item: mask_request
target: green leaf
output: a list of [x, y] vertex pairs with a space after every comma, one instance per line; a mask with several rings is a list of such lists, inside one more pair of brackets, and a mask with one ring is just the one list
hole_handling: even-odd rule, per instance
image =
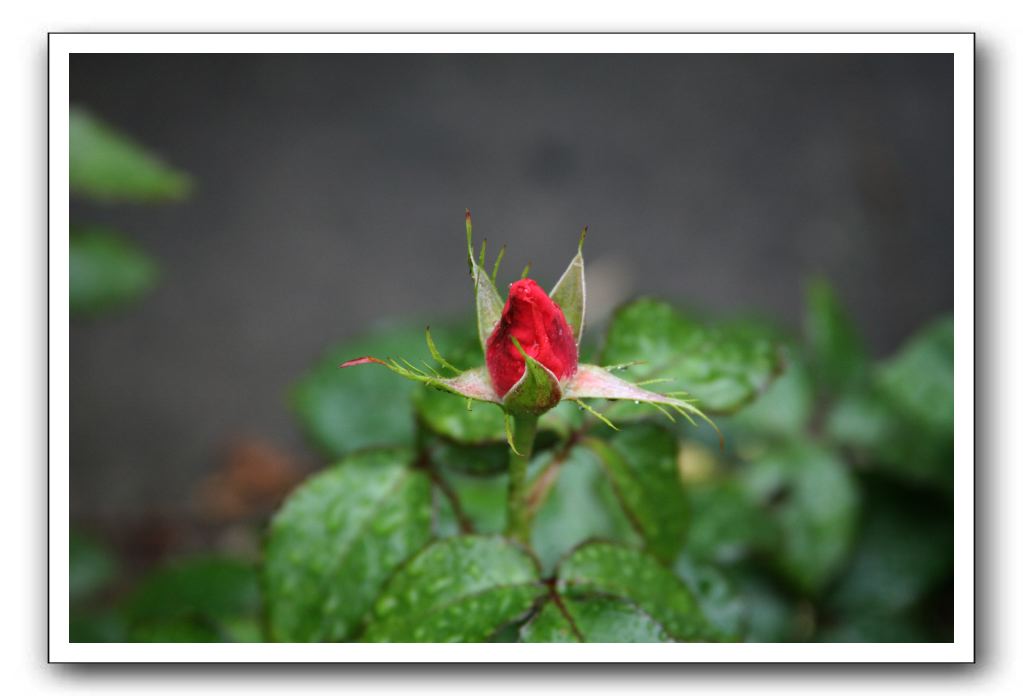
[[863, 380], [866, 374], [868, 358], [862, 337], [832, 288], [824, 279], [819, 278], [810, 282], [807, 289], [806, 302], [807, 306], [804, 327], [813, 371], [819, 383], [830, 393], [838, 393]]
[[896, 356], [878, 366], [869, 385], [845, 395], [835, 403], [827, 418], [826, 431], [837, 443], [847, 446], [859, 456], [865, 469], [881, 472], [903, 481], [948, 493], [952, 491], [954, 452], [953, 327], [951, 318], [934, 323], [912, 338]]
[[545, 573], [552, 572], [561, 558], [567, 553], [585, 541], [596, 538], [617, 541], [630, 545], [638, 545], [641, 540], [631, 526], [614, 494], [600, 463], [593, 453], [575, 446], [554, 473], [543, 467], [550, 461], [550, 455], [539, 462], [540, 473], [533, 480], [548, 475], [556, 475], [556, 480], [540, 506], [533, 521], [531, 543]]
[[521, 642], [585, 642], [608, 643], [649, 643], [674, 642], [665, 629], [637, 606], [620, 598], [599, 596], [592, 596], [583, 598], [565, 598], [560, 606], [553, 601], [547, 601], [542, 608], [521, 630]]
[[794, 356], [794, 351], [789, 350], [785, 371], [752, 403], [734, 416], [732, 421], [742, 430], [753, 434], [785, 438], [801, 436], [809, 425], [814, 408], [814, 392], [808, 369], [802, 361]]
[[735, 587], [725, 574], [710, 564], [695, 561], [686, 554], [682, 554], [676, 561], [674, 568], [676, 573], [692, 591], [704, 615], [724, 639], [734, 641], [742, 639], [747, 619], [745, 603]]
[[747, 556], [753, 551], [775, 549], [778, 543], [778, 530], [776, 520], [768, 514], [766, 506], [762, 505], [741, 485], [731, 478], [723, 478], [686, 485], [692, 521], [687, 537], [686, 550], [695, 560], [708, 563], [733, 563]]
[[582, 249], [586, 234], [585, 228], [581, 236], [577, 253], [573, 258], [569, 265], [550, 293], [550, 298], [561, 308], [572, 331], [577, 347], [581, 341], [584, 326], [585, 314], [586, 290], [584, 264]]
[[78, 611], [72, 610], [69, 622], [69, 641], [76, 643], [93, 643], [128, 642], [128, 628], [123, 612], [116, 609], [105, 608], [98, 610]]
[[424, 386], [414, 392], [414, 405], [416, 413], [421, 422], [432, 431], [459, 443], [476, 445], [500, 442], [505, 442], [504, 412], [499, 406], [484, 402], [473, 402], [470, 411], [467, 407], [466, 400], [438, 390]]
[[402, 448], [359, 452], [309, 480], [290, 496], [272, 522], [265, 554], [264, 575], [272, 638], [282, 641], [342, 641], [352, 636], [388, 577], [396, 567], [429, 542], [432, 511], [430, 484], [425, 474], [410, 468], [413, 453]]
[[110, 583], [117, 571], [117, 563], [113, 553], [106, 546], [91, 538], [74, 531], [70, 534], [69, 552], [69, 596], [72, 603], [80, 602], [88, 599]]
[[773, 563], [802, 591], [815, 594], [832, 578], [845, 562], [852, 548], [859, 509], [859, 494], [856, 482], [844, 463], [829, 450], [807, 442], [794, 442], [769, 451], [748, 466], [742, 473], [741, 480], [748, 493], [768, 509], [779, 530], [779, 548], [774, 550]]
[[703, 615], [693, 595], [680, 579], [650, 556], [639, 551], [601, 542], [582, 545], [559, 565], [557, 576], [557, 589], [564, 597], [575, 598], [596, 594], [614, 596], [632, 602], [663, 626], [674, 639], [687, 642], [718, 640], [718, 634]]
[[[291, 403], [306, 434], [328, 457], [340, 457], [354, 450], [368, 447], [412, 444], [415, 419], [409, 401], [414, 391], [422, 387], [374, 366], [363, 369], [338, 369], [341, 363], [355, 355], [400, 355], [416, 363], [431, 358], [420, 327], [395, 326], [379, 329], [362, 337], [331, 349], [294, 387], [291, 394]], [[464, 400], [454, 396], [442, 395], [464, 405]]]
[[897, 409], [922, 427], [937, 434], [951, 435], [954, 428], [954, 330], [952, 317], [947, 317], [931, 324], [915, 336], [901, 349], [897, 355], [880, 366], [877, 378], [881, 392], [891, 400]]
[[107, 229], [99, 227], [72, 227], [70, 234], [69, 262], [70, 272], [70, 308], [73, 314], [92, 314], [130, 304], [145, 294], [155, 285], [158, 274], [156, 264], [127, 239]]
[[611, 482], [615, 493], [636, 530], [643, 538], [648, 551], [663, 562], [671, 562], [678, 554], [684, 541], [689, 514], [686, 495], [683, 489], [678, 467], [678, 443], [673, 435], [661, 428], [651, 424], [640, 424], [616, 433], [606, 441], [588, 437], [586, 444], [600, 459]]
[[866, 497], [862, 528], [850, 565], [829, 597], [829, 602], [836, 611], [851, 617], [865, 614], [890, 615], [912, 608], [943, 581], [949, 578], [953, 563], [953, 511], [948, 502], [878, 481], [872, 481]]
[[118, 201], [149, 202], [184, 199], [191, 189], [191, 181], [187, 175], [168, 166], [155, 156], [90, 113], [80, 108], [72, 107], [69, 116], [69, 177], [71, 191], [104, 202]]
[[[473, 531], [482, 534], [497, 534], [504, 529], [506, 522], [507, 492], [508, 486], [506, 473], [484, 477], [460, 472], [450, 465], [439, 463], [438, 472], [457, 496], [463, 512], [472, 524]], [[453, 510], [444, 510], [445, 514], [453, 514]], [[507, 458], [507, 445], [505, 445], [505, 461]], [[452, 516], [450, 522], [458, 523]]]
[[463, 536], [437, 542], [426, 548], [395, 574], [375, 604], [373, 619], [362, 638], [368, 642], [468, 642], [481, 641], [494, 634], [504, 625], [525, 615], [537, 599], [547, 593], [540, 581], [535, 561], [520, 548], [500, 537]]
[[[781, 369], [780, 356], [773, 336], [761, 327], [750, 324], [736, 323], [712, 326], [701, 324], [680, 314], [670, 304], [650, 299], [641, 299], [619, 309], [612, 319], [602, 358], [603, 364], [619, 364], [642, 361], [630, 369], [630, 379], [637, 381], [650, 378], [670, 379], [672, 390], [683, 390], [698, 400], [697, 406], [708, 412], [729, 412], [754, 399]], [[629, 407], [615, 411], [617, 417]]]
[[937, 642], [927, 632], [906, 617], [876, 616], [864, 615], [852, 617], [848, 620], [824, 630], [816, 639], [820, 642], [849, 643], [904, 643]]
[[197, 557], [173, 563], [147, 577], [136, 589], [127, 604], [127, 612], [134, 622], [195, 616], [211, 619], [223, 619], [259, 612], [260, 598], [258, 575], [255, 568], [247, 562], [221, 557]]

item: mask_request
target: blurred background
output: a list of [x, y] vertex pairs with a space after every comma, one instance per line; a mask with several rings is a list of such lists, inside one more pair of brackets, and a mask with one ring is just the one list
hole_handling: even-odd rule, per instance
[[83, 55], [72, 56], [70, 102], [95, 129], [103, 122], [180, 173], [157, 206], [119, 200], [101, 189], [71, 199], [71, 220], [117, 230], [146, 258], [135, 271], [146, 296], [106, 312], [86, 306], [71, 319], [71, 513], [75, 525], [112, 541], [128, 564], [142, 568], [170, 553], [252, 543], [232, 536], [222, 521], [246, 516], [252, 499], [265, 506], [325, 459], [307, 444], [288, 405], [289, 390], [330, 346], [358, 335], [382, 319], [466, 316], [473, 296], [465, 265], [463, 210], [471, 207], [478, 239], [507, 245], [506, 282], [531, 261], [533, 277], [549, 288], [569, 259], [586, 224], [591, 326], [600, 324], [620, 302], [646, 293], [718, 315], [758, 313], [799, 332], [808, 278], [827, 277], [875, 359], [891, 355], [914, 331], [952, 308], [952, 58], [938, 55], [530, 55], [509, 56]]

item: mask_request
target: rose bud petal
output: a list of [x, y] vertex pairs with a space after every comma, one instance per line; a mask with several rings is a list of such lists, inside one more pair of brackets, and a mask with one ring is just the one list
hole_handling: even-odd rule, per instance
[[525, 360], [511, 338], [516, 339], [524, 352], [548, 369], [560, 382], [570, 378], [576, 371], [578, 364], [578, 352], [572, 330], [562, 310], [534, 280], [526, 278], [511, 284], [508, 298], [498, 324], [486, 343], [486, 361], [492, 384], [498, 395], [503, 397], [521, 378], [525, 370]]

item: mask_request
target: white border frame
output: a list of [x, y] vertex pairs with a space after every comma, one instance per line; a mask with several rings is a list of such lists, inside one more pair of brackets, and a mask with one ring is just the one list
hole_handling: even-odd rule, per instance
[[[49, 658], [50, 662], [417, 662], [693, 662], [796, 663], [974, 662], [975, 594], [974, 493], [974, 252], [974, 36], [968, 33], [884, 34], [605, 34], [172, 34], [95, 34], [50, 34], [49, 39], [49, 473]], [[948, 53], [954, 56], [954, 245], [955, 387], [956, 403], [954, 492], [954, 642], [934, 644], [538, 644], [172, 644], [90, 644], [69, 642], [68, 564], [69, 524], [69, 357], [68, 248], [63, 235], [69, 224], [68, 146], [69, 55], [73, 53]]]

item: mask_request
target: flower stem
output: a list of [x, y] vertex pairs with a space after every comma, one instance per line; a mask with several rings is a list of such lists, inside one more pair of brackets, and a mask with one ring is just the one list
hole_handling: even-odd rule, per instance
[[528, 505], [527, 471], [537, 429], [538, 416], [524, 414], [514, 416], [513, 440], [515, 447], [509, 449], [509, 479], [506, 536], [528, 546], [530, 539], [530, 523]]

